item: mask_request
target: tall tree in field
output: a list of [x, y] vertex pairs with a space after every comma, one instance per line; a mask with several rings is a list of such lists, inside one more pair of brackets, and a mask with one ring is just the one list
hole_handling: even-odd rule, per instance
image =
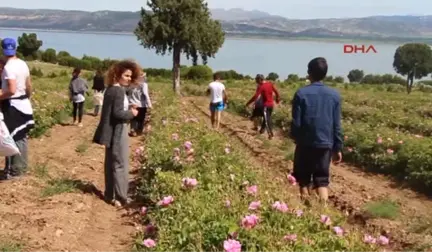
[[395, 51], [393, 66], [396, 72], [404, 76], [407, 76], [407, 91], [408, 95], [411, 92], [414, 80], [414, 79], [420, 79], [429, 75], [432, 71], [432, 50], [430, 46], [426, 44], [416, 43], [408, 43], [397, 48], [396, 53]]
[[212, 19], [207, 4], [204, 0], [150, 0], [146, 3], [150, 10], [141, 9], [141, 18], [135, 30], [135, 34], [143, 47], [149, 49], [155, 49], [157, 54], [165, 55], [168, 52], [173, 54], [173, 88], [176, 93], [180, 94], [180, 62], [181, 54], [183, 53], [196, 64], [200, 55], [205, 65], [208, 58], [214, 57], [224, 42], [224, 34], [220, 23]]
[[33, 56], [34, 56], [39, 49], [43, 44], [43, 42], [37, 38], [37, 34], [33, 33], [28, 34], [23, 32], [22, 36], [18, 37], [18, 46], [17, 51], [21, 53], [24, 57]]

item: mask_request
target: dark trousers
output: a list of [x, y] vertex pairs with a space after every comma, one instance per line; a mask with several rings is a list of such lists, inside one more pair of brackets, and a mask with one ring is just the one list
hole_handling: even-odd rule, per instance
[[80, 123], [82, 122], [82, 118], [84, 113], [84, 102], [77, 103], [73, 102], [73, 120], [76, 121], [77, 117], [77, 113], [78, 115], [78, 122]]
[[312, 183], [314, 188], [323, 187], [327, 187], [329, 184], [329, 173], [332, 154], [331, 149], [321, 148], [308, 147], [304, 146], [296, 146], [294, 160], [294, 164], [293, 175], [296, 179], [301, 187], [309, 187]]
[[141, 133], [143, 132], [145, 119], [147, 110], [146, 106], [142, 108], [137, 108], [138, 112], [137, 116], [134, 117], [131, 121], [131, 130], [132, 132]]
[[264, 133], [265, 130], [267, 130], [268, 134], [271, 136], [273, 136], [272, 125], [272, 117], [273, 107], [264, 107], [263, 112], [263, 119], [261, 127], [260, 133]]

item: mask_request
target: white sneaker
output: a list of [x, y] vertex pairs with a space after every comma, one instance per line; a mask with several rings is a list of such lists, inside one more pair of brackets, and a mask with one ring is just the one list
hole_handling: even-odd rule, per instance
[[83, 125], [84, 124], [80, 123], [79, 122], [78, 127], [83, 127]]

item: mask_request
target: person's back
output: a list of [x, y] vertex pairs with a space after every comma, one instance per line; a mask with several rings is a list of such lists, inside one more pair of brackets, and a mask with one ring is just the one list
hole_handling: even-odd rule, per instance
[[262, 101], [263, 106], [268, 107], [273, 107], [274, 105], [274, 101], [273, 94], [275, 91], [274, 85], [272, 82], [268, 81], [264, 81], [261, 85], [259, 89], [260, 91], [261, 89], [260, 98]]
[[211, 103], [214, 103], [212, 104], [223, 102], [223, 92], [225, 89], [225, 85], [217, 80], [212, 82], [209, 85], [210, 95]]
[[340, 106], [340, 96], [338, 92], [320, 82], [316, 82], [297, 90], [294, 100], [296, 99], [295, 103], [300, 107], [301, 115], [294, 120], [300, 120], [301, 127], [299, 128], [294, 127], [292, 134], [295, 135], [296, 144], [300, 146], [322, 148], [333, 148], [335, 134], [334, 130], [337, 113]]
[[98, 73], [98, 74], [95, 75], [93, 79], [93, 85], [92, 89], [97, 91], [99, 92], [103, 92], [105, 88], [104, 79], [103, 75], [102, 75]]
[[341, 162], [342, 156], [341, 111], [341, 101], [339, 93], [335, 90], [324, 85], [322, 81], [326, 76], [328, 69], [327, 61], [323, 58], [319, 57], [311, 60], [308, 65], [308, 73], [311, 84], [300, 89], [295, 93], [292, 104], [291, 138], [295, 141], [296, 147], [294, 157], [294, 164], [293, 175], [299, 183], [302, 198], [307, 200], [311, 193], [309, 188], [316, 188], [322, 201], [327, 202], [328, 198], [328, 189], [330, 173], [330, 165], [333, 155], [333, 162]]
[[[32, 106], [29, 99], [20, 99], [20, 97], [29, 96], [27, 93], [26, 82], [27, 78], [30, 76], [30, 72], [28, 66], [26, 62], [18, 58], [14, 58], [9, 60], [4, 67], [4, 71], [9, 77], [12, 76], [16, 81], [16, 90], [15, 94], [11, 96], [10, 104], [19, 108], [20, 108], [23, 113], [29, 114], [33, 114]], [[5, 79], [2, 83], [2, 89], [6, 88], [7, 82]]]

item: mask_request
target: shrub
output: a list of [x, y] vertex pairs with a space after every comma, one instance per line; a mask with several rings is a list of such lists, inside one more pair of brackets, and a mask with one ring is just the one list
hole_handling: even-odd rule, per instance
[[364, 76], [364, 74], [363, 70], [355, 69], [350, 71], [347, 77], [350, 83], [357, 82], [361, 82]]
[[208, 80], [212, 79], [212, 77], [213, 73], [211, 68], [207, 66], [203, 65], [196, 65], [198, 66], [194, 66], [190, 67], [186, 77], [187, 79], [196, 80]]
[[50, 48], [43, 52], [41, 57], [42, 59], [42, 61], [50, 63], [57, 63], [57, 57], [56, 50], [51, 48]]
[[279, 79], [279, 75], [277, 73], [271, 72], [271, 74], [270, 72], [266, 78], [268, 80], [275, 81]]
[[34, 67], [30, 70], [30, 74], [33, 76], [38, 77], [43, 77], [43, 73], [41, 69], [39, 68]]

